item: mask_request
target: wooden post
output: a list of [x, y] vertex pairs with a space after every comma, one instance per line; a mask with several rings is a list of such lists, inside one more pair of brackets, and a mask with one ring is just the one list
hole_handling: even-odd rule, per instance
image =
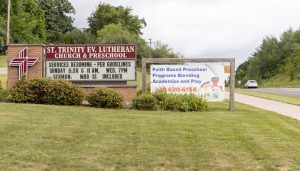
[[9, 45], [10, 43], [10, 12], [11, 4], [11, 0], [8, 0], [7, 13], [7, 26], [6, 41], [6, 45]]
[[145, 93], [147, 89], [146, 85], [147, 83], [147, 73], [146, 68], [147, 70], [147, 65], [145, 64], [147, 64], [145, 60], [144, 59], [146, 58], [143, 58], [142, 61], [142, 89], [143, 93]]
[[230, 63], [230, 95], [229, 99], [230, 97], [230, 102], [229, 107], [230, 111], [234, 111], [234, 99], [235, 101], [234, 97], [235, 81], [235, 60], [231, 60]]

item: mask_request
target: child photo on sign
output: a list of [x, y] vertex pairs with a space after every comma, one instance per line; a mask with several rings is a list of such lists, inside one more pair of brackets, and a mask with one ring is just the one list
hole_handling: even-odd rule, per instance
[[213, 77], [211, 78], [211, 82], [212, 98], [214, 99], [218, 99], [220, 98], [223, 91], [223, 87], [219, 84], [219, 77]]

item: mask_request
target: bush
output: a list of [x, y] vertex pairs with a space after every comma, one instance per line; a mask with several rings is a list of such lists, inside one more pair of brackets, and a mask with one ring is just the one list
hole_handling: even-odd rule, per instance
[[166, 99], [169, 98], [170, 94], [168, 94], [164, 91], [161, 90], [162, 91], [158, 90], [160, 91], [157, 91], [151, 94], [154, 96], [157, 101], [157, 105], [158, 109], [165, 110], [166, 110], [167, 107], [165, 103]]
[[34, 103], [35, 101], [35, 97], [32, 91], [31, 90], [31, 86], [30, 88], [29, 81], [27, 80], [20, 80], [16, 82], [14, 86], [11, 90], [11, 98], [14, 102], [19, 103]]
[[153, 94], [153, 95], [156, 99], [158, 108], [162, 110], [177, 111], [187, 112], [188, 111], [207, 111], [208, 109], [208, 105], [206, 101], [201, 97], [197, 96], [193, 94], [184, 94], [180, 95], [174, 94], [169, 94], [163, 91], [159, 91], [154, 93]]
[[140, 110], [156, 110], [157, 108], [157, 101], [155, 97], [153, 95], [149, 94], [144, 94], [137, 96], [133, 101], [133, 105], [132, 103], [133, 108]]
[[63, 80], [53, 80], [49, 81], [46, 87], [46, 92], [44, 97], [45, 99], [45, 103], [49, 104], [64, 105], [81, 105], [84, 97], [81, 88], [67, 81]]
[[77, 86], [67, 81], [61, 80], [38, 79], [33, 79], [31, 80], [23, 80], [17, 81], [15, 85], [11, 91], [11, 98], [14, 102], [19, 103], [26, 103], [45, 104], [68, 105], [80, 105], [83, 100], [83, 94], [81, 89]]
[[8, 95], [7, 91], [3, 89], [1, 82], [0, 80], [0, 101], [5, 101], [7, 99]]
[[0, 92], [0, 101], [4, 102], [5, 101], [9, 101], [9, 95], [7, 90], [2, 89]]
[[100, 87], [102, 88], [95, 88], [87, 97], [87, 99], [91, 106], [97, 107], [108, 108], [121, 108], [123, 105], [124, 101], [124, 97], [119, 93], [112, 89], [108, 88]]

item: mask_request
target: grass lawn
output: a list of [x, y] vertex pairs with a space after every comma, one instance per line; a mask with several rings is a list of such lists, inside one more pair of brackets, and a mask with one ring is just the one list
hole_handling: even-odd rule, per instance
[[7, 67], [7, 61], [5, 56], [0, 56], [0, 68]]
[[264, 92], [250, 91], [252, 90], [242, 89], [237, 88], [236, 87], [235, 92], [239, 93], [253, 96], [258, 97], [259, 97], [267, 99], [278, 101], [290, 104], [299, 105], [300, 107], [300, 99], [299, 97], [283, 95], [270, 93]]
[[0, 80], [3, 88], [6, 88], [7, 84], [7, 75], [5, 74], [0, 74]]
[[300, 81], [299, 79], [291, 80], [290, 79], [288, 75], [286, 75], [280, 74], [282, 75], [277, 75], [270, 79], [263, 81], [261, 86], [264, 87], [275, 87], [284, 88], [282, 87], [291, 88], [299, 88], [300, 86]]
[[228, 112], [228, 103], [218, 103], [210, 104], [211, 108], [210, 112], [199, 113], [160, 112], [144, 112], [132, 110], [113, 110], [84, 107], [71, 107], [0, 103], [0, 170], [286, 170], [290, 169], [295, 170], [300, 170], [300, 122], [274, 113], [239, 104], [235, 112]]

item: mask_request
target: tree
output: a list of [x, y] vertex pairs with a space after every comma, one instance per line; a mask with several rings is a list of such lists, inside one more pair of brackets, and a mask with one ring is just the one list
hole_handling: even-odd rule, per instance
[[300, 80], [300, 44], [296, 43], [295, 43], [293, 47], [293, 53], [290, 58], [288, 58], [287, 62], [284, 68], [286, 73], [287, 73], [291, 81], [292, 80], [296, 79]]
[[249, 79], [266, 80], [271, 78], [279, 74], [290, 75], [288, 76], [292, 79], [300, 77], [295, 73], [299, 72], [300, 64], [299, 56], [300, 56], [299, 46], [300, 44], [300, 30], [294, 31], [292, 29], [288, 29], [288, 30], [282, 33], [279, 40], [273, 36], [264, 38], [262, 43], [257, 50], [253, 54], [250, 59], [238, 67], [237, 74], [238, 79], [245, 80]]
[[132, 9], [127, 7], [120, 6], [116, 7], [109, 4], [104, 3], [100, 3], [97, 8], [95, 12], [91, 14], [91, 15], [88, 19], [89, 24], [91, 33], [96, 36], [97, 35], [97, 31], [103, 29], [106, 25], [113, 24], [119, 24], [123, 27], [122, 28], [127, 30], [131, 33], [139, 35], [143, 34], [141, 30], [146, 26], [146, 23], [144, 19], [140, 19], [137, 15], [130, 14], [132, 13]]
[[150, 48], [145, 41], [139, 36], [135, 34], [131, 33], [127, 30], [123, 28], [121, 24], [111, 24], [104, 26], [104, 28], [98, 31], [97, 34], [97, 41], [98, 43], [109, 44], [133, 44], [137, 45], [137, 50], [138, 48], [137, 55], [138, 61], [141, 61], [142, 58], [145, 58], [150, 57], [150, 53], [151, 49]]
[[153, 48], [151, 53], [151, 57], [156, 58], [182, 58], [182, 56], [183, 55], [179, 54], [174, 53], [172, 48], [170, 48], [168, 44], [165, 44], [160, 41], [158, 41], [154, 44], [154, 48]]
[[65, 33], [74, 29], [73, 24], [72, 26], [74, 19], [69, 15], [75, 13], [75, 10], [71, 3], [67, 0], [37, 0], [38, 3], [45, 13], [46, 26], [47, 34], [47, 41], [53, 43], [61, 43], [63, 40], [63, 36]]
[[[10, 32], [11, 42], [14, 43], [44, 43], [46, 38], [45, 27], [44, 13], [38, 5], [35, 0], [12, 0], [11, 15], [11, 23]], [[7, 17], [6, 10], [7, 12], [7, 4], [6, 0], [0, 0], [1, 6], [1, 11], [0, 16], [2, 19], [1, 24], [2, 22], [1, 27], [2, 27], [7, 24], [2, 23]], [[3, 6], [1, 5], [4, 4]]]
[[67, 44], [91, 44], [95, 43], [95, 39], [90, 33], [83, 31], [82, 31], [78, 29], [74, 29], [71, 31], [67, 32], [64, 36], [64, 43]]
[[238, 66], [236, 73], [236, 79], [237, 83], [239, 81], [241, 81], [242, 84], [246, 83], [247, 79], [246, 81], [247, 70], [249, 66], [249, 59], [243, 63], [242, 64]]

